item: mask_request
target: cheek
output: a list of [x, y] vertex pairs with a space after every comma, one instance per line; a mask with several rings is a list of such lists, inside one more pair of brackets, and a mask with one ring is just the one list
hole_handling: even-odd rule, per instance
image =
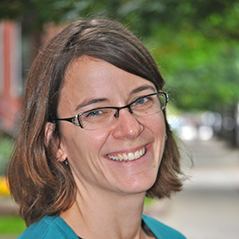
[[163, 113], [159, 113], [161, 114], [157, 114], [150, 118], [152, 119], [148, 120], [150, 119], [145, 120], [145, 121], [144, 125], [156, 136], [154, 137], [161, 139], [162, 137], [165, 138], [166, 132], [165, 119]]
[[86, 160], [89, 158], [96, 157], [100, 155], [102, 147], [104, 146], [104, 144], [108, 137], [106, 130], [100, 132], [98, 131], [89, 131], [83, 130], [79, 128], [76, 128], [76, 126], [72, 125], [73, 127], [72, 128], [70, 124], [71, 129], [67, 128], [63, 129], [63, 138], [62, 142], [63, 144], [63, 148], [66, 154], [69, 161], [79, 161]]
[[88, 181], [94, 179], [95, 175], [99, 175], [102, 169], [102, 148], [107, 138], [107, 134], [102, 132], [101, 133], [94, 131], [84, 131], [80, 129], [76, 129], [72, 131], [67, 131], [67, 136], [64, 137], [64, 149], [70, 166], [74, 177], [80, 178]]
[[150, 132], [153, 136], [154, 137], [154, 141], [153, 146], [154, 154], [156, 161], [160, 160], [158, 163], [160, 164], [161, 159], [164, 151], [165, 142], [166, 130], [164, 115], [162, 113], [158, 115], [156, 115], [149, 120], [145, 124], [145, 126]]

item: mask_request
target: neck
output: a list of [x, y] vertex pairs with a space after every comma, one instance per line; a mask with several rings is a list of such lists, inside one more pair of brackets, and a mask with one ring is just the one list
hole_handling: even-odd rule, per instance
[[60, 215], [75, 232], [79, 236], [86, 239], [91, 238], [103, 239], [108, 238], [123, 239], [121, 238], [136, 239], [146, 238], [141, 227], [141, 221], [143, 210], [145, 195], [145, 193], [133, 194], [129, 195], [123, 194], [121, 195], [107, 192], [101, 193], [97, 192], [95, 193], [89, 192], [83, 194], [79, 192], [77, 194], [76, 200], [72, 207], [60, 214]]

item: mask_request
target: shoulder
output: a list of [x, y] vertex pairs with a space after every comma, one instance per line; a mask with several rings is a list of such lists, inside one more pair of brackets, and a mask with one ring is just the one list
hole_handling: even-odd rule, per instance
[[170, 227], [148, 216], [144, 215], [142, 217], [143, 221], [144, 221], [157, 238], [164, 239], [187, 239], [181, 233]]
[[71, 239], [77, 239], [77, 237], [70, 227], [66, 224], [62, 218], [58, 216], [45, 216], [39, 221], [33, 224], [26, 229], [18, 238], [19, 239], [33, 239], [31, 238], [38, 239], [55, 239], [53, 238], [62, 239], [68, 238]]

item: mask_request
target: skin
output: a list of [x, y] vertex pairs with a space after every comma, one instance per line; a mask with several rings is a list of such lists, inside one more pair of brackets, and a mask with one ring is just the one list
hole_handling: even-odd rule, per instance
[[[95, 238], [122, 238], [126, 239], [149, 238], [141, 228], [141, 219], [146, 191], [152, 186], [155, 181], [160, 164], [164, 148], [165, 136], [165, 125], [163, 112], [143, 118], [136, 118], [126, 109], [121, 109], [116, 123], [105, 128], [90, 131], [83, 129], [65, 121], [60, 122], [62, 138], [61, 144], [56, 157], [63, 161], [67, 158], [77, 186], [77, 199], [71, 208], [59, 214], [75, 232], [79, 236], [86, 239]], [[121, 107], [131, 102], [140, 96], [156, 92], [154, 85], [150, 81], [124, 71], [102, 60], [86, 57], [82, 57], [70, 65], [66, 73], [64, 85], [61, 92], [58, 111], [59, 118], [71, 117], [77, 114], [97, 107], [114, 106]], [[135, 152], [143, 147], [147, 152], [137, 160], [117, 162], [108, 157], [124, 153]]]

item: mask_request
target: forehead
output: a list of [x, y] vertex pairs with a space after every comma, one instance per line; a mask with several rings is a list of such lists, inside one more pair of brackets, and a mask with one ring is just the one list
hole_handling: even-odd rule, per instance
[[91, 95], [99, 91], [104, 91], [105, 93], [114, 91], [118, 91], [127, 89], [130, 90], [143, 84], [151, 85], [154, 87], [153, 83], [143, 78], [125, 71], [105, 61], [99, 59], [83, 56], [72, 63], [68, 68], [65, 75], [65, 81], [63, 86], [63, 90], [72, 92], [76, 90], [85, 93], [91, 91]]

